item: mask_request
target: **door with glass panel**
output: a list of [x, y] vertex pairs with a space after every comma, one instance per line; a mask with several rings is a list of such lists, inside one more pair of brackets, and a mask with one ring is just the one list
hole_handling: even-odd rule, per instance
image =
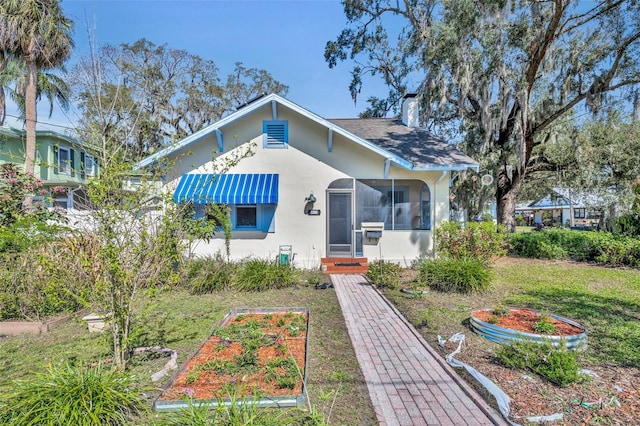
[[353, 196], [352, 192], [330, 192], [328, 194], [328, 246], [327, 253], [328, 257], [352, 257], [353, 251], [353, 209], [352, 200]]

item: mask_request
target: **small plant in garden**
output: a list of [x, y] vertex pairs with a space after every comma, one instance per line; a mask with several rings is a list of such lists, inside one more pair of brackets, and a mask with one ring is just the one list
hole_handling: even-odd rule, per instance
[[505, 316], [509, 315], [510, 311], [508, 307], [506, 306], [501, 302], [498, 302], [492, 309], [492, 313], [497, 316]]
[[535, 331], [536, 331], [542, 334], [550, 334], [554, 332], [555, 330], [555, 326], [551, 321], [550, 317], [542, 315], [539, 321], [535, 323], [533, 327]]
[[371, 282], [373, 284], [382, 288], [397, 289], [400, 285], [400, 272], [401, 268], [398, 264], [381, 260], [377, 260], [369, 264], [366, 276]]
[[194, 370], [187, 375], [186, 381], [188, 384], [192, 384], [196, 382], [198, 380], [199, 376], [199, 375], [198, 371]]
[[488, 322], [492, 324], [497, 324], [499, 321], [500, 316], [495, 314], [492, 314], [489, 318]]
[[577, 356], [575, 352], [567, 350], [565, 345], [561, 343], [559, 347], [555, 347], [551, 342], [538, 343], [521, 341], [523, 342], [513, 342], [508, 345], [502, 345], [496, 352], [496, 356], [503, 365], [508, 368], [516, 368], [524, 370], [528, 370], [538, 374], [556, 385], [563, 386], [579, 381], [583, 378], [579, 370], [579, 366], [577, 362]]

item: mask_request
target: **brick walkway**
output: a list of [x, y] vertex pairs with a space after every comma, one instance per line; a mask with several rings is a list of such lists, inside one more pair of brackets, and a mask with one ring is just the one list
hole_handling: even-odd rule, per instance
[[499, 414], [484, 402], [480, 396], [462, 380], [383, 296], [360, 275], [330, 275], [332, 280], [360, 366], [363, 372], [377, 417], [381, 425], [453, 425], [507, 425]]

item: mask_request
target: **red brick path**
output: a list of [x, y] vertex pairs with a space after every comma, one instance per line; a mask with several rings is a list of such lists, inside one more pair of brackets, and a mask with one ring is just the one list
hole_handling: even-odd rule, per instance
[[404, 318], [362, 275], [331, 275], [353, 345], [367, 384], [370, 396], [380, 424], [389, 426], [394, 425], [408, 426], [419, 425], [507, 425], [506, 421], [494, 410], [468, 385], [454, 371], [428, 344]]

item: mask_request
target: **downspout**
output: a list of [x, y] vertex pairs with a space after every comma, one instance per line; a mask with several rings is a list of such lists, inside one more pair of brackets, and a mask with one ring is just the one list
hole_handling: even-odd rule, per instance
[[442, 173], [438, 179], [436, 179], [434, 186], [434, 192], [433, 199], [434, 197], [433, 210], [433, 217], [436, 218], [436, 208], [437, 192], [437, 186], [445, 177], [447, 173], [447, 170], [442, 170]]
[[437, 186], [445, 177], [447, 173], [447, 170], [442, 170], [442, 173], [438, 179], [436, 179], [433, 188], [433, 209], [432, 216], [435, 220], [432, 220], [431, 234], [432, 248], [432, 258], [436, 258], [436, 250], [435, 233], [436, 223], [435, 219], [437, 218], [436, 214]]
[[383, 178], [388, 180], [388, 176], [390, 167], [391, 159], [387, 158], [384, 162], [383, 174]]

